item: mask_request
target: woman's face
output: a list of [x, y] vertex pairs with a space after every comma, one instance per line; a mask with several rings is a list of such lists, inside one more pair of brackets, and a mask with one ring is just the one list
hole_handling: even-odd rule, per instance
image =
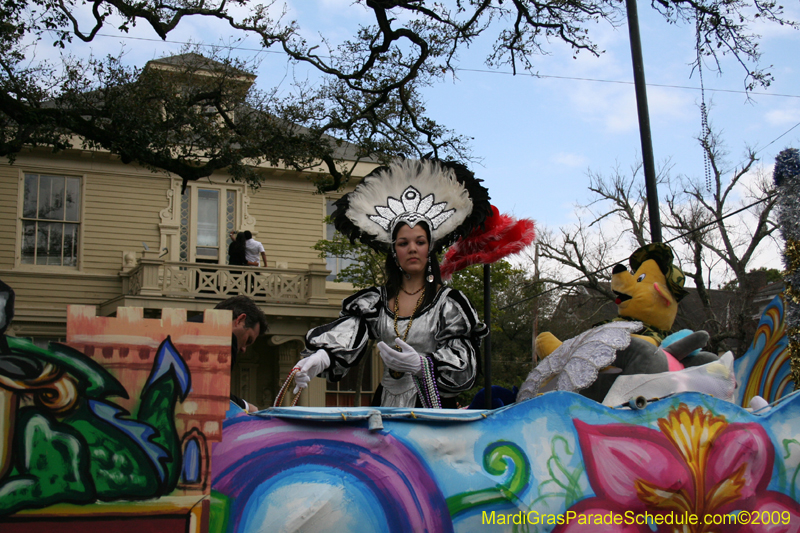
[[398, 262], [403, 271], [409, 274], [424, 272], [427, 265], [427, 261], [429, 244], [424, 227], [419, 224], [412, 228], [406, 225], [401, 226], [398, 231], [394, 246]]

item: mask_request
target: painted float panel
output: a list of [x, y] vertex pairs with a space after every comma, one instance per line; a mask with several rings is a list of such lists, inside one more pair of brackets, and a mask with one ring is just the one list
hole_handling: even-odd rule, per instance
[[230, 311], [207, 311], [204, 323], [187, 322], [185, 310], [164, 310], [161, 319], [144, 319], [142, 309], [120, 308], [116, 317], [97, 317], [92, 306], [69, 306], [66, 344], [52, 343], [44, 349], [27, 340], [3, 336], [0, 351], [0, 405], [3, 414], [0, 435], [0, 522], [4, 533], [60, 530], [75, 533], [102, 528], [118, 532], [200, 532], [209, 529], [210, 443], [222, 440], [222, 423], [229, 404], [229, 379], [231, 340]]
[[685, 393], [651, 403], [641, 410], [607, 408], [573, 393], [555, 392], [490, 412], [392, 409], [269, 409], [256, 416], [232, 412], [224, 425], [225, 438], [212, 451], [214, 501], [219, 504], [214, 532], [297, 531], [457, 531], [620, 531], [583, 525], [580, 520], [618, 520], [630, 531], [673, 531], [672, 526], [635, 524], [647, 514], [682, 521], [684, 516], [722, 520], [732, 513], [771, 513], [782, 532], [800, 529], [800, 440], [800, 393], [788, 396], [763, 415], [755, 415], [738, 406], [697, 393]]

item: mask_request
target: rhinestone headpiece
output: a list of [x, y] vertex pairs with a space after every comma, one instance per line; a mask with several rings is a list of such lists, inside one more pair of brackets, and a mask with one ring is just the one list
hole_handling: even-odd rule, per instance
[[460, 164], [430, 160], [404, 160], [373, 170], [353, 191], [336, 202], [337, 209], [333, 216], [335, 227], [352, 240], [357, 239], [382, 252], [391, 251], [393, 233], [398, 224], [404, 223], [413, 228], [421, 221], [427, 224], [431, 237], [431, 248], [439, 250], [450, 244], [459, 236], [481, 223], [490, 210], [488, 192], [467, 168]]
[[438, 229], [441, 224], [455, 213], [454, 209], [445, 210], [447, 206], [446, 202], [435, 203], [434, 193], [422, 198], [422, 194], [414, 186], [410, 186], [401, 194], [401, 200], [391, 197], [387, 199], [388, 206], [376, 206], [375, 209], [378, 215], [368, 215], [369, 219], [378, 224], [385, 230], [393, 232], [396, 225], [402, 221], [413, 228], [419, 221], [424, 221], [428, 224], [431, 231]]

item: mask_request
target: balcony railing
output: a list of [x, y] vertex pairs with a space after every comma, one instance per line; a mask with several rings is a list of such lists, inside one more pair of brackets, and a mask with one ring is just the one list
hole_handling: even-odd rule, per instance
[[246, 295], [261, 302], [308, 304], [328, 304], [325, 289], [325, 281], [328, 271], [323, 263], [309, 265], [307, 269], [270, 268], [162, 261], [156, 258], [149, 258], [145, 255], [134, 268], [123, 274], [124, 294], [134, 296], [151, 296], [220, 299], [236, 295]]

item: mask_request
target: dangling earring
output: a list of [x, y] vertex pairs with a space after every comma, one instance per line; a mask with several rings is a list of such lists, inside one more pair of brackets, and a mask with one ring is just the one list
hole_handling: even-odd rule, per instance
[[433, 283], [434, 281], [434, 277], [432, 273], [431, 260], [429, 255], [428, 257], [428, 261], [427, 268], [428, 274], [425, 280], [429, 283]]

